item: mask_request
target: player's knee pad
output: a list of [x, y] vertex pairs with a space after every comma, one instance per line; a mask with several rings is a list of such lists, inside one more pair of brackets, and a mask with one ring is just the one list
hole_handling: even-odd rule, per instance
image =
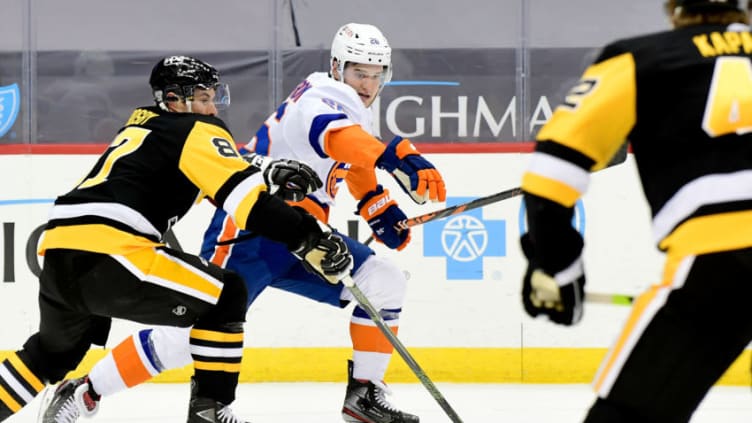
[[[396, 310], [401, 309], [406, 292], [407, 282], [403, 272], [390, 260], [372, 254], [355, 273], [352, 278], [360, 289], [373, 305], [377, 309], [391, 309]], [[348, 295], [347, 300], [352, 300], [351, 295], [348, 290], [344, 289], [343, 295]]]
[[148, 331], [148, 335], [145, 340], [142, 337], [143, 348], [153, 354], [154, 360], [160, 371], [182, 367], [192, 363], [192, 358], [190, 353], [189, 340], [191, 328], [169, 327], [160, 326]]
[[194, 327], [216, 327], [231, 322], [244, 322], [247, 309], [247, 289], [243, 280], [237, 273], [228, 271], [224, 273], [223, 282], [223, 288], [217, 303], [209, 312], [200, 317]]

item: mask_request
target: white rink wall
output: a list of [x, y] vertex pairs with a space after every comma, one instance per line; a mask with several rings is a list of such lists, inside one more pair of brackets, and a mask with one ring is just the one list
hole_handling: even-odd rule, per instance
[[[400, 253], [372, 243], [376, 251], [393, 259], [407, 273], [410, 283], [401, 323], [400, 338], [406, 345], [425, 347], [511, 348], [518, 347], [608, 347], [619, 330], [629, 308], [615, 305], [587, 305], [585, 318], [577, 328], [566, 329], [525, 317], [518, 294], [525, 263], [518, 245], [521, 201], [518, 197], [430, 225], [413, 227], [411, 244]], [[0, 351], [17, 349], [38, 326], [37, 280], [27, 264], [26, 249], [31, 232], [45, 222], [52, 198], [70, 189], [97, 159], [95, 155], [1, 155], [0, 174], [4, 182], [0, 197], [0, 220], [3, 224], [2, 281], [0, 285]], [[652, 244], [647, 210], [631, 155], [624, 164], [593, 174], [590, 190], [583, 199], [586, 242], [585, 262], [588, 279], [587, 289], [594, 292], [635, 294], [659, 279], [662, 257]], [[350, 309], [341, 310], [269, 288], [251, 308], [246, 326], [246, 345], [252, 347], [345, 347], [350, 345], [347, 324]], [[446, 179], [448, 198], [477, 198], [517, 186], [529, 155], [516, 154], [436, 154], [427, 156], [441, 171]], [[184, 251], [198, 252], [203, 232], [214, 207], [202, 201], [174, 229]], [[331, 224], [346, 233], [349, 220], [355, 220], [355, 203], [342, 185]], [[384, 172], [382, 180], [389, 187], [409, 217], [444, 208], [444, 204], [414, 205]], [[116, 322], [110, 340], [118, 340], [135, 327], [130, 322]], [[442, 248], [436, 240], [452, 241], [455, 232], [469, 249]], [[370, 233], [367, 224], [359, 222], [359, 239], [364, 240]], [[479, 279], [463, 278], [465, 271]]]

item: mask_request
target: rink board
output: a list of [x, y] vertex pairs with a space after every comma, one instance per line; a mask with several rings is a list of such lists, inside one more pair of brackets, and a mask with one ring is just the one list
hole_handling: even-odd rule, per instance
[[[524, 228], [524, 212], [518, 197], [461, 215], [413, 228], [411, 245], [399, 253], [374, 244], [376, 253], [391, 257], [410, 279], [398, 336], [433, 379], [458, 382], [589, 383], [609, 345], [617, 337], [630, 307], [588, 304], [583, 322], [573, 328], [565, 328], [525, 317], [518, 294], [525, 264], [517, 241]], [[17, 155], [0, 155], [0, 176], [5, 182], [0, 199], [3, 245], [0, 291], [0, 352], [17, 349], [38, 325], [36, 269], [39, 265], [34, 243], [54, 197], [72, 187], [97, 159], [95, 155]], [[244, 381], [340, 381], [344, 376], [344, 361], [350, 354], [348, 327], [350, 308], [337, 309], [272, 289], [263, 293], [247, 315]], [[589, 191], [577, 208], [576, 225], [586, 234], [585, 262], [590, 292], [637, 294], [660, 279], [662, 257], [652, 245], [648, 214], [631, 156], [626, 163], [594, 174]], [[522, 153], [494, 154], [429, 154], [447, 181], [448, 204], [418, 206], [412, 203], [385, 173], [380, 175], [410, 217], [518, 186], [528, 156]], [[174, 228], [183, 250], [196, 253], [213, 206], [203, 201]], [[338, 196], [338, 207], [332, 214], [332, 224], [342, 230], [364, 241], [370, 233], [366, 224], [356, 221], [354, 201], [343, 186]], [[726, 384], [749, 384], [749, 350], [721, 381]], [[395, 381], [417, 381], [396, 354], [387, 377]], [[117, 320], [108, 343], [109, 348], [139, 326]], [[186, 380], [187, 368], [160, 376], [159, 381]], [[91, 357], [103, 351], [93, 350]]]

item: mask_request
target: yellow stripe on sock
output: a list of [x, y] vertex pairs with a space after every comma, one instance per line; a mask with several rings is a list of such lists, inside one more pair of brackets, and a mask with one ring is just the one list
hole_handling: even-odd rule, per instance
[[197, 370], [212, 371], [222, 371], [230, 373], [239, 373], [241, 369], [241, 363], [232, 363], [210, 362], [197, 361], [193, 363]]
[[17, 354], [13, 354], [7, 358], [11, 364], [20, 375], [35, 389], [35, 393], [39, 393], [46, 385], [40, 381], [34, 373], [30, 371], [26, 365], [21, 361]]
[[198, 329], [192, 329], [190, 333], [190, 337], [196, 339], [208, 341], [219, 342], [225, 342], [229, 343], [242, 342], [244, 335], [243, 333], [232, 333], [213, 331]]
[[0, 402], [4, 403], [10, 410], [14, 413], [18, 412], [22, 407], [19, 403], [15, 401], [7, 391], [0, 385]]

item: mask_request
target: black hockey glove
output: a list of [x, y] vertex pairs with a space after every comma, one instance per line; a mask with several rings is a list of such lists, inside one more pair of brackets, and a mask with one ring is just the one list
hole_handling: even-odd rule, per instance
[[306, 195], [312, 193], [324, 185], [316, 173], [309, 165], [295, 160], [287, 159], [273, 159], [269, 157], [253, 153], [243, 156], [251, 165], [260, 169], [263, 173], [264, 180], [269, 190], [270, 194], [277, 196], [287, 201], [291, 201], [295, 202], [302, 201]]
[[[536, 247], [528, 234], [522, 235], [521, 244], [523, 251], [529, 262], [523, 281], [522, 298], [525, 311], [532, 317], [544, 315], [555, 323], [569, 326], [577, 323], [582, 319], [585, 280], [583, 264], [581, 254], [583, 243], [582, 238], [576, 230], [567, 231], [568, 236], [562, 238], [557, 246], [560, 253], [557, 259], [552, 260], [544, 254], [536, 254]], [[548, 263], [542, 263], [544, 257], [548, 258]]]
[[337, 284], [343, 278], [349, 275], [352, 270], [354, 262], [347, 245], [340, 235], [333, 233], [331, 229], [311, 216], [307, 215], [315, 221], [311, 223], [316, 226], [312, 227], [309, 220], [306, 225], [310, 230], [306, 235], [302, 243], [296, 249], [291, 249], [292, 253], [301, 260], [304, 267], [310, 272], [318, 275], [330, 283]]

